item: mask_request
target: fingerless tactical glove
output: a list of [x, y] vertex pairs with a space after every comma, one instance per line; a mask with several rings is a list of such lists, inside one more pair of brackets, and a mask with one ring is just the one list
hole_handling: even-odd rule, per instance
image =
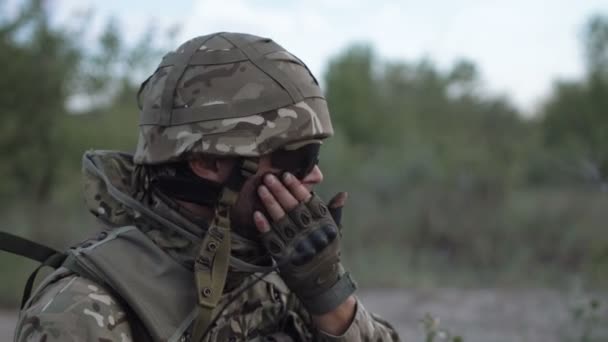
[[340, 234], [338, 226], [328, 208], [319, 197], [314, 194], [307, 203], [301, 203], [280, 220], [271, 224], [272, 229], [261, 236], [263, 241], [268, 250], [279, 266], [280, 275], [287, 285], [300, 299], [304, 305], [311, 314], [320, 315], [331, 311], [344, 302], [356, 290], [356, 285], [347, 272], [343, 268], [340, 262]]

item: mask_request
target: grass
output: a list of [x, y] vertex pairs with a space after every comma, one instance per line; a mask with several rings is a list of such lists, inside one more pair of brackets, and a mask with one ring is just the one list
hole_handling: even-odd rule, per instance
[[[514, 189], [494, 195], [428, 185], [382, 194], [352, 192], [344, 212], [343, 245], [346, 264], [362, 287], [535, 287], [568, 289], [573, 282], [579, 282], [591, 289], [608, 288], [608, 232], [605, 228], [608, 217], [608, 194], [591, 189]], [[38, 219], [45, 224], [36, 230], [28, 229], [27, 208], [15, 206], [6, 210], [0, 224], [23, 236], [33, 234], [38, 241], [60, 248], [79, 240], [92, 230], [95, 224], [82, 205], [79, 196], [75, 192], [72, 196], [63, 195], [45, 210], [46, 216]], [[24, 280], [35, 267], [33, 263], [0, 252], [0, 304], [13, 305], [17, 302]]]

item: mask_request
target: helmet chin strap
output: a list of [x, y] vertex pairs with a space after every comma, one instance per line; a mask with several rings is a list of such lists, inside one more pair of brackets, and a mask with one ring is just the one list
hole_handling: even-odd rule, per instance
[[215, 207], [215, 214], [204, 237], [200, 247], [198, 255], [195, 260], [194, 272], [198, 298], [199, 315], [194, 324], [192, 336], [192, 341], [200, 341], [212, 320], [214, 311], [222, 295], [229, 269], [231, 248], [231, 227], [230, 216], [231, 208], [236, 202], [240, 191], [246, 179], [256, 173], [258, 166], [257, 158], [241, 158], [232, 171], [228, 179], [224, 184]]

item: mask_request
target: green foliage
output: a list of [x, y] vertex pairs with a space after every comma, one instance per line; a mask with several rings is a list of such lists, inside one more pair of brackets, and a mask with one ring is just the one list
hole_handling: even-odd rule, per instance
[[[65, 247], [82, 237], [94, 227], [81, 202], [79, 175], [82, 152], [91, 148], [130, 150], [135, 146], [138, 116], [135, 98], [138, 83], [131, 78], [149, 72], [166, 48], [160, 46], [173, 38], [161, 36], [156, 30], [150, 30], [131, 46], [124, 42], [117, 22], [110, 20], [94, 45], [87, 38], [88, 21], [73, 22], [65, 25], [52, 25], [47, 7], [42, 0], [28, 0], [23, 3], [19, 13], [11, 18], [4, 9], [5, 4], [0, 1], [0, 62], [3, 67], [3, 76], [0, 80], [0, 148], [4, 159], [0, 166], [0, 203], [2, 207], [2, 228], [50, 245]], [[0, 270], [7, 279], [0, 287], [0, 302], [13, 301], [17, 298], [14, 294], [22, 290], [24, 276], [32, 270], [29, 264], [15, 261], [3, 253], [0, 257]], [[80, 102], [79, 114], [73, 113]]]
[[583, 40], [588, 69], [591, 74], [598, 74], [602, 78], [608, 78], [608, 16], [604, 15], [594, 15], [588, 22], [584, 32], [584, 38]]
[[[554, 286], [567, 283], [568, 278], [580, 278], [597, 286], [608, 283], [601, 270], [607, 265], [608, 235], [605, 231], [607, 197], [601, 187], [605, 156], [608, 151], [608, 127], [606, 83], [598, 73], [597, 61], [584, 80], [556, 84], [556, 91], [543, 108], [538, 119], [528, 120], [503, 98], [483, 92], [481, 80], [473, 63], [462, 60], [443, 72], [427, 60], [411, 63], [400, 61], [380, 62], [369, 47], [358, 45], [333, 58], [326, 76], [327, 93], [338, 135], [326, 145], [321, 164], [331, 184], [324, 189], [326, 195], [342, 189], [351, 189], [351, 196], [345, 213], [346, 251], [363, 284], [402, 285], [427, 284], [425, 273], [431, 273], [449, 283], [465, 278], [464, 284], [518, 284], [522, 281]], [[603, 47], [603, 21], [596, 18], [590, 21], [585, 46]], [[378, 269], [378, 260], [387, 267]]]
[[372, 68], [375, 63], [375, 57], [371, 49], [366, 46], [353, 46], [342, 55], [331, 62], [326, 76], [327, 90], [327, 96], [333, 118], [343, 124], [341, 128], [352, 144], [380, 142], [387, 135], [374, 134], [374, 132], [380, 132], [386, 127], [386, 123], [389, 119], [379, 106], [379, 90], [376, 85], [376, 79]]
[[579, 302], [571, 308], [570, 314], [572, 322], [572, 329], [564, 334], [565, 336], [564, 341], [581, 342], [598, 342], [603, 340], [607, 337], [604, 324], [606, 320], [603, 316], [607, 312], [602, 308], [602, 304], [599, 299], [592, 298], [590, 299], [586, 299]]
[[10, 152], [9, 159], [0, 168], [0, 178], [13, 180], [0, 183], [0, 191], [5, 199], [17, 193], [31, 196], [32, 200], [39, 202], [47, 201], [56, 178], [54, 165], [61, 155], [62, 138], [65, 134], [61, 130], [61, 118], [64, 113], [64, 105], [72, 75], [77, 66], [80, 57], [78, 51], [67, 38], [68, 33], [55, 30], [50, 27], [41, 1], [33, 1], [25, 6], [22, 15], [13, 20], [5, 22], [0, 29], [0, 64], [7, 67], [0, 82], [0, 121], [0, 150]]
[[[124, 44], [117, 22], [110, 20], [94, 46], [81, 37], [86, 36], [85, 21], [74, 28], [51, 25], [48, 12], [42, 0], [32, 0], [24, 3], [19, 14], [14, 19], [0, 14], [0, 63], [6, 67], [0, 82], [0, 148], [7, 157], [0, 167], [0, 196], [4, 200], [16, 198], [33, 203], [34, 211], [43, 210], [61, 184], [77, 175], [79, 156], [85, 148], [100, 147], [102, 140], [120, 143], [115, 148], [126, 148], [133, 145], [134, 138], [120, 138], [127, 134], [132, 137], [136, 126], [135, 84], [130, 77], [130, 73], [141, 74], [143, 69], [149, 72], [152, 62], [156, 62], [164, 48], [158, 47], [151, 38], [155, 31], [150, 30], [132, 47]], [[73, 115], [69, 103], [85, 103], [84, 110], [93, 115]], [[131, 131], [121, 129], [130, 123]], [[41, 222], [33, 221], [33, 227]], [[115, 140], [106, 138], [115, 135]]]
[[591, 19], [586, 27], [584, 39], [585, 54], [587, 58], [587, 75], [582, 81], [556, 82], [552, 95], [541, 112], [542, 124], [544, 132], [544, 140], [548, 148], [557, 151], [569, 164], [573, 165], [578, 178], [605, 182], [608, 175], [608, 116], [606, 112], [608, 105], [608, 17], [596, 16]]
[[455, 336], [450, 332], [440, 327], [440, 321], [438, 317], [435, 317], [427, 313], [424, 318], [420, 320], [425, 332], [425, 342], [464, 342], [463, 338], [459, 336]]

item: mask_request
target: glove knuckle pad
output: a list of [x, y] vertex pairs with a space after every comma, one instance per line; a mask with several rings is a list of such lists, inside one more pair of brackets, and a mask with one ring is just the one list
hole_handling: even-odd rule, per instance
[[315, 248], [316, 251], [319, 252], [323, 250], [328, 244], [328, 237], [326, 233], [322, 230], [315, 230], [309, 234], [309, 238]]
[[295, 250], [297, 254], [297, 258], [294, 259], [293, 263], [298, 266], [304, 264], [308, 262], [313, 258], [316, 253], [315, 247], [312, 244], [308, 239], [304, 239], [295, 246]]
[[281, 238], [276, 233], [271, 231], [272, 232], [269, 232], [263, 236], [263, 242], [266, 247], [270, 253], [274, 255], [278, 255], [282, 253], [285, 248], [285, 245]]
[[291, 218], [299, 227], [304, 228], [308, 228], [313, 221], [312, 215], [308, 209], [305, 205], [301, 203], [292, 210], [289, 214]]
[[324, 203], [321, 198], [316, 195], [313, 195], [313, 196], [307, 204], [307, 206], [310, 211], [314, 217], [321, 218], [327, 216], [328, 212], [328, 208], [327, 207]]
[[286, 226], [284, 229], [283, 234], [286, 238], [291, 239], [292, 239], [295, 237], [296, 233], [294, 228], [290, 226]]
[[335, 226], [331, 225], [326, 225], [321, 228], [321, 229], [326, 235], [327, 237], [329, 242], [333, 241], [336, 237], [338, 235], [338, 231]]
[[289, 217], [286, 216], [278, 221], [272, 224], [273, 231], [284, 241], [288, 243], [290, 241], [296, 236], [297, 228]]

